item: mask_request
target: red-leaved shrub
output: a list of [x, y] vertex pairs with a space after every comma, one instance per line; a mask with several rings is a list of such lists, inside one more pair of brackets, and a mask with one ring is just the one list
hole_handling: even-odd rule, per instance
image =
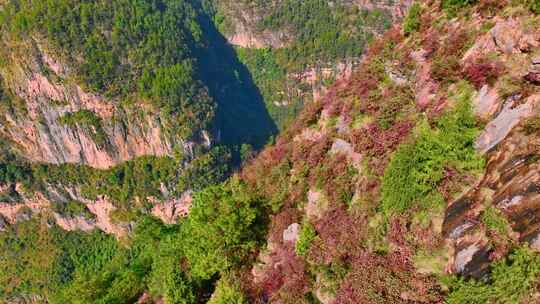
[[504, 67], [502, 63], [494, 61], [490, 61], [484, 58], [480, 58], [473, 62], [469, 63], [465, 66], [464, 72], [466, 77], [477, 89], [481, 88], [484, 84], [492, 84], [504, 71]]

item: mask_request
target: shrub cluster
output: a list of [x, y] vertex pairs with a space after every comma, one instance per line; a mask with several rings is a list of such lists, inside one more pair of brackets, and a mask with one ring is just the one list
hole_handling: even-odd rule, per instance
[[432, 195], [443, 176], [445, 166], [450, 166], [460, 171], [473, 171], [482, 168], [482, 159], [476, 155], [473, 143], [479, 131], [471, 107], [471, 100], [474, 90], [468, 85], [461, 82], [457, 93], [454, 97], [455, 103], [452, 109], [443, 115], [436, 124], [435, 128], [430, 127], [425, 121], [421, 124], [413, 143], [401, 145], [392, 158], [384, 174], [382, 182], [382, 198], [381, 209], [386, 213], [403, 212], [421, 205], [430, 208], [430, 202], [426, 200]]

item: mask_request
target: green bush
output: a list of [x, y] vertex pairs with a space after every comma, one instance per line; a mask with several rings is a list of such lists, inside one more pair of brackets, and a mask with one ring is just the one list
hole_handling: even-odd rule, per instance
[[461, 172], [475, 171], [481, 169], [483, 165], [482, 159], [475, 153], [474, 142], [479, 131], [471, 106], [471, 100], [474, 91], [470, 85], [461, 82], [458, 86], [458, 93], [451, 97], [455, 103], [452, 109], [443, 115], [436, 123], [435, 128], [430, 127], [426, 120], [420, 123], [414, 142], [400, 146], [393, 156], [384, 174], [382, 181], [382, 199], [381, 208], [385, 213], [402, 212], [417, 206], [427, 208], [434, 201], [438, 202], [436, 190], [438, 183], [442, 180], [445, 166], [449, 166]]
[[540, 0], [534, 0], [531, 5], [531, 8], [534, 13], [539, 14], [540, 14]]
[[442, 8], [446, 10], [449, 15], [453, 17], [453, 16], [457, 15], [458, 11], [461, 9], [477, 2], [477, 0], [443, 0], [442, 3]]
[[525, 248], [518, 248], [505, 260], [494, 263], [492, 272], [489, 281], [461, 280], [456, 281], [451, 285], [449, 297], [445, 300], [447, 304], [473, 304], [496, 303], [506, 304], [523, 303], [523, 297], [527, 295], [532, 289], [536, 287], [540, 273], [540, 256], [529, 249]]
[[298, 256], [305, 256], [309, 249], [313, 240], [317, 237], [317, 234], [313, 226], [307, 221], [305, 221], [302, 225], [299, 235], [298, 241], [297, 241], [295, 250]]
[[481, 220], [488, 230], [496, 231], [500, 236], [506, 236], [511, 230], [510, 224], [503, 214], [494, 207], [490, 206], [483, 211], [480, 217]]
[[247, 304], [248, 302], [244, 294], [241, 292], [239, 287], [231, 283], [226, 277], [222, 277], [218, 282], [215, 290], [211, 298], [208, 302], [208, 304]]
[[68, 64], [73, 78], [87, 90], [118, 99], [130, 98], [148, 99], [156, 109], [162, 111], [161, 119], [170, 125], [171, 132], [178, 132], [179, 136], [186, 138], [202, 126], [207, 127], [214, 117], [215, 105], [206, 92], [206, 88], [194, 77], [198, 73], [192, 65], [197, 54], [193, 51], [203, 47], [202, 30], [199, 24], [200, 10], [189, 0], [124, 0], [102, 1], [64, 0], [35, 2], [30, 0], [7, 1], [2, 10], [2, 31], [12, 37], [22, 38], [37, 35], [44, 38], [54, 54]]
[[421, 20], [420, 20], [422, 12], [422, 10], [421, 6], [418, 2], [414, 2], [409, 9], [408, 15], [406, 17], [403, 24], [403, 29], [405, 33], [405, 34], [409, 35], [419, 30], [421, 25]]
[[87, 208], [83, 203], [78, 201], [71, 200], [67, 202], [56, 202], [52, 204], [52, 210], [63, 216], [72, 217], [82, 216], [89, 219], [95, 217]]

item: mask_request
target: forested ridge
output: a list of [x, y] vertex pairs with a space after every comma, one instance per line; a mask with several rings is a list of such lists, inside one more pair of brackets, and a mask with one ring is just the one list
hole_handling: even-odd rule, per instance
[[[359, 8], [352, 1], [292, 0], [276, 1], [114, 0], [7, 0], [0, 3], [0, 112], [10, 119], [0, 123], [0, 303], [139, 303], [192, 304], [303, 303], [307, 304], [404, 303], [536, 303], [540, 285], [539, 235], [540, 131], [540, 2], [536, 0], [454, 0], [412, 1], [405, 18], [392, 25], [389, 10]], [[31, 162], [9, 132], [14, 120], [28, 117], [40, 101], [45, 109], [63, 109], [48, 132], [85, 130], [98, 151], [112, 149], [115, 136], [136, 120], [155, 116], [161, 132], [179, 137], [168, 155], [142, 155], [102, 169], [79, 163]], [[28, 65], [30, 88], [54, 92], [58, 85], [74, 85], [111, 103], [116, 115], [103, 115], [101, 107], [80, 108], [41, 96], [32, 101], [8, 73], [15, 58], [37, 55], [38, 71], [54, 85], [32, 86], [36, 72]], [[253, 32], [266, 35], [281, 32], [284, 45], [258, 48], [232, 46], [226, 41], [238, 21], [231, 4], [254, 14]], [[314, 100], [301, 92], [311, 90], [306, 83], [292, 81], [291, 75], [359, 59], [348, 77], [322, 79], [325, 94]], [[47, 117], [41, 117], [36, 123], [38, 131], [47, 127]], [[176, 216], [187, 200], [189, 213]], [[59, 69], [47, 56], [66, 64]], [[207, 142], [188, 141], [202, 135]], [[288, 88], [300, 93], [285, 97]]]

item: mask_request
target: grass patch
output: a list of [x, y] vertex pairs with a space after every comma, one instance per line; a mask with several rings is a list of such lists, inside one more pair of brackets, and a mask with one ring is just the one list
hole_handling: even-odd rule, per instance
[[489, 230], [496, 231], [499, 235], [506, 236], [511, 229], [510, 225], [507, 219], [494, 207], [491, 206], [484, 210], [480, 217], [481, 221], [486, 227]]
[[473, 4], [477, 2], [476, 0], [443, 0], [442, 2], [442, 6], [443, 8], [447, 13], [450, 17], [455, 17], [458, 13], [460, 10]]
[[91, 219], [95, 217], [87, 208], [83, 203], [78, 201], [71, 200], [64, 203], [58, 202], [54, 203], [52, 207], [53, 211], [63, 216], [67, 216], [72, 218], [82, 216], [87, 219]]

